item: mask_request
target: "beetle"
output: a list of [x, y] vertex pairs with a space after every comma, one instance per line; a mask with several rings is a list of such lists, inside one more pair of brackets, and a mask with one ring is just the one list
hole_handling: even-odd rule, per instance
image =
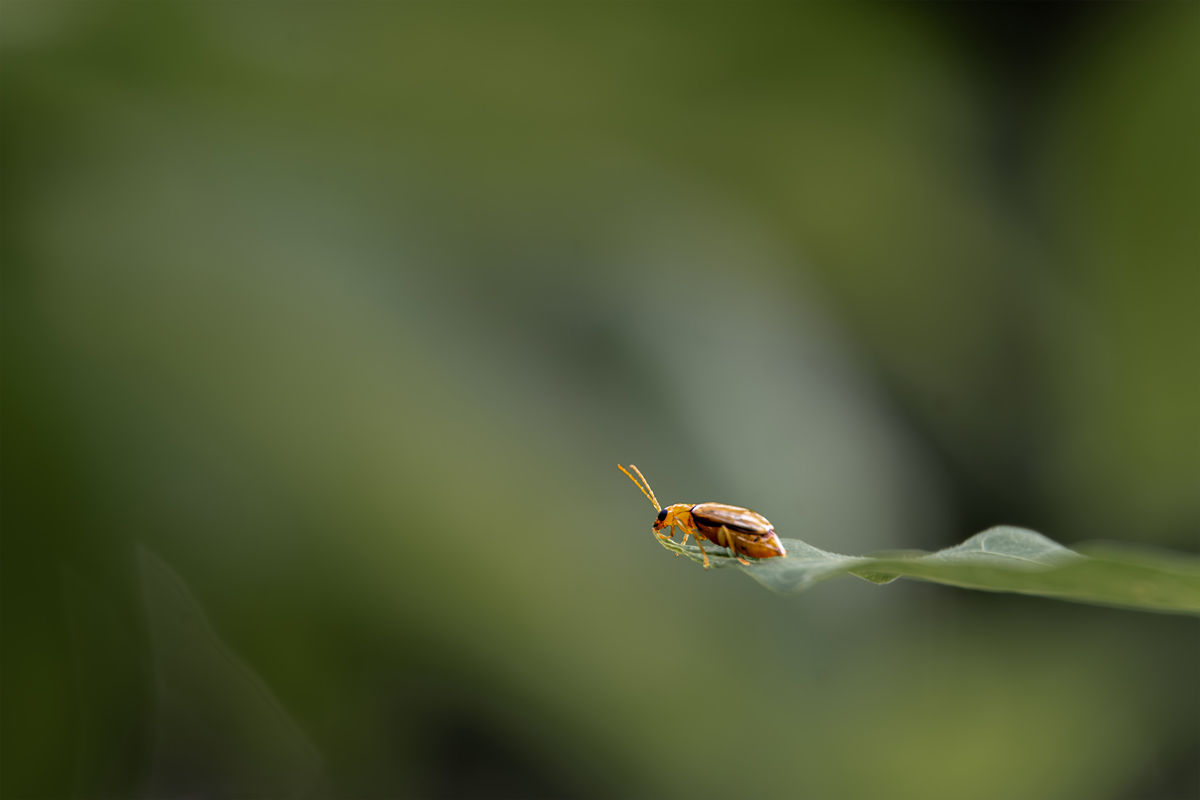
[[[702, 539], [732, 550], [736, 559], [743, 565], [749, 565], [742, 555], [758, 558], [785, 557], [787, 553], [769, 521], [764, 517], [748, 509], [720, 503], [674, 504], [665, 509], [661, 507], [647, 481], [635, 465], [630, 465], [637, 478], [618, 463], [618, 468], [631, 479], [659, 512], [653, 527], [656, 536], [662, 539], [673, 539], [677, 527], [683, 531], [682, 543], [686, 544], [688, 536], [694, 536], [702, 556], [705, 570], [709, 569], [710, 563], [702, 543]], [[670, 533], [662, 533], [669, 527]]]

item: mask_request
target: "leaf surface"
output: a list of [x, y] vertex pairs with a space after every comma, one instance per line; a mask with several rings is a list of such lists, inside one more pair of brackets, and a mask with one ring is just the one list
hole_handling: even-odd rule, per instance
[[[858, 557], [827, 552], [799, 540], [781, 539], [788, 552], [787, 557], [756, 560], [744, 567], [723, 548], [706, 545], [712, 569], [738, 568], [769, 588], [782, 592], [799, 592], [827, 579], [850, 574], [881, 585], [903, 577], [979, 590], [1028, 594], [1074, 601], [1157, 611], [1200, 615], [1200, 558], [1182, 553], [1154, 552], [1113, 544], [1093, 544], [1073, 551], [1032, 530], [1000, 525], [973, 536], [960, 544], [931, 554], [919, 551], [892, 552]], [[703, 560], [697, 547], [660, 539], [665, 548], [699, 562]]]

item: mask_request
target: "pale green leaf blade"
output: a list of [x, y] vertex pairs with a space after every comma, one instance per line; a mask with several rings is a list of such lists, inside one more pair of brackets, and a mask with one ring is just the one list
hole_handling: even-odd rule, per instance
[[[1182, 553], [1152, 553], [1112, 544], [1087, 546], [1081, 553], [1065, 547], [1034, 531], [1002, 525], [976, 535], [956, 546], [933, 553], [905, 552], [856, 557], [827, 552], [798, 540], [783, 539], [788, 557], [750, 561], [750, 566], [742, 566], [723, 548], [707, 547], [712, 568], [738, 567], [769, 588], [783, 592], [801, 591], [830, 578], [849, 573], [879, 584], [903, 577], [973, 589], [1044, 596], [1073, 601], [1167, 612], [1200, 614], [1200, 558]], [[698, 548], [663, 540], [663, 546], [696, 561], [702, 560]]]

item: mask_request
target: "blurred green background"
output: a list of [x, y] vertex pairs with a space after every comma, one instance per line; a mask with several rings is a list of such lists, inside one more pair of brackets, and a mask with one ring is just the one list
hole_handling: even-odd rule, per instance
[[949, 546], [997, 522], [1032, 527], [1066, 544], [1104, 538], [1197, 552], [1200, 517], [1200, 5], [709, 3], [75, 2], [2, 0], [0, 83], [3, 302], [2, 794], [6, 797], [1180, 798], [1200, 796], [1200, 627], [1195, 620], [900, 582], [883, 588], [848, 579], [793, 598], [771, 594], [739, 574], [708, 574], [654, 546], [651, 508], [615, 465], [638, 463], [663, 502], [725, 501], [762, 511], [782, 534], [840, 553]]

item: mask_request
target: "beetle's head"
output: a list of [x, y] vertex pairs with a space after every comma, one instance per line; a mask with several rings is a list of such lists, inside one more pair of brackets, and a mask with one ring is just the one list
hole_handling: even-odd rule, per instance
[[691, 527], [686, 522], [691, 506], [687, 504], [675, 504], [660, 511], [653, 526], [655, 531], [660, 531], [672, 525], [678, 525], [681, 527]]

